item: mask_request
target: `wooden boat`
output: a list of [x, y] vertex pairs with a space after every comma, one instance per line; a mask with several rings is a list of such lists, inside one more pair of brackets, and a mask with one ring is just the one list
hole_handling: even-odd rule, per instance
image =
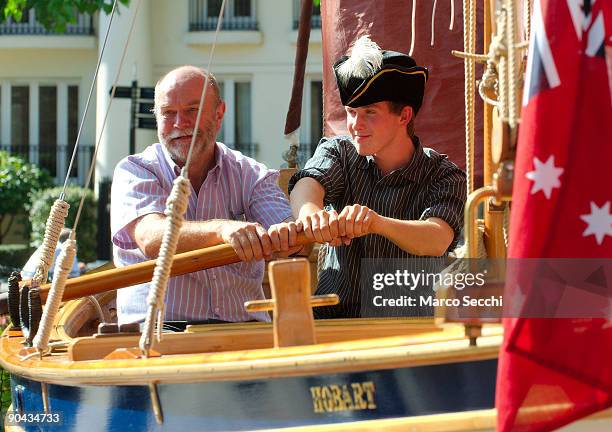
[[[133, 273], [120, 268], [70, 280], [66, 297], [81, 297], [65, 302], [53, 328], [53, 352], [41, 357], [24, 345], [24, 333], [9, 326], [0, 339], [0, 362], [11, 374], [13, 413], [50, 413], [46, 422], [19, 423], [21, 430], [57, 430], [56, 418], [62, 430], [80, 430], [94, 422], [103, 430], [262, 430], [293, 427], [303, 430], [426, 430], [453, 431], [493, 430], [495, 424], [494, 398], [497, 357], [502, 338], [501, 325], [483, 324], [476, 344], [471, 343], [463, 324], [441, 324], [431, 319], [361, 319], [312, 320], [308, 260], [296, 259], [272, 263], [269, 276], [275, 303], [255, 302], [247, 307], [274, 308], [274, 322], [187, 326], [186, 332], [167, 333], [146, 358], [138, 348], [139, 329], [99, 323], [114, 321], [115, 293], [107, 288], [121, 283], [127, 273], [129, 284], [146, 277], [154, 263], [140, 263]], [[186, 261], [200, 269], [237, 259], [228, 245], [192, 252], [175, 257], [176, 273], [187, 272]], [[609, 421], [610, 412], [594, 417], [593, 422]], [[49, 286], [42, 286], [40, 298], [44, 299]], [[13, 430], [7, 415], [6, 430]], [[96, 297], [82, 297], [85, 291]]]
[[[269, 272], [273, 301], [254, 302], [245, 307], [274, 311], [273, 323], [244, 323], [213, 325], [189, 325], [184, 332], [168, 333], [145, 354], [139, 347], [139, 327], [114, 325], [115, 289], [150, 280], [154, 263], [149, 262], [87, 275], [67, 281], [63, 305], [53, 325], [51, 352], [41, 355], [27, 345], [27, 332], [10, 325], [0, 337], [0, 365], [11, 373], [12, 411], [5, 419], [6, 430], [135, 430], [260, 430], [290, 428], [297, 430], [390, 430], [467, 431], [495, 429], [494, 405], [497, 358], [502, 338], [501, 325], [471, 320], [454, 323], [431, 319], [399, 318], [379, 319], [371, 318], [313, 321], [311, 308], [334, 299], [311, 299], [310, 262], [298, 259], [272, 263]], [[230, 246], [219, 246], [174, 257], [172, 274], [177, 275], [238, 261]], [[470, 245], [475, 248], [477, 204], [485, 198], [507, 194], [507, 182], [492, 186], [491, 171], [485, 177], [487, 187], [472, 194], [466, 208], [466, 232]], [[498, 230], [490, 228], [500, 221], [500, 214], [486, 207], [484, 224], [489, 230], [487, 248], [492, 256], [503, 256], [504, 250]], [[22, 306], [21, 317], [31, 331], [31, 314]], [[497, 153], [506, 157], [512, 154], [506, 142]], [[609, 421], [609, 411], [588, 422]], [[49, 288], [42, 285], [39, 297], [44, 304]]]
[[[139, 332], [133, 328], [99, 324], [114, 318], [115, 294], [98, 285], [118, 270], [107, 271], [71, 280], [70, 291], [79, 295], [97, 285], [96, 302], [87, 296], [64, 303], [53, 330], [54, 347], [51, 355], [24, 357], [36, 352], [24, 346], [24, 333], [9, 327], [0, 338], [0, 362], [11, 374], [13, 413], [50, 413], [46, 421], [19, 424], [20, 428], [11, 429], [9, 416], [4, 420], [8, 430], [56, 430], [60, 421], [62, 431], [81, 430], [94, 422], [102, 430], [261, 430], [294, 427], [300, 430], [422, 430], [454, 431], [494, 430], [495, 424], [494, 400], [498, 350], [503, 337], [500, 325], [484, 324], [476, 344], [471, 344], [463, 324], [440, 324], [431, 319], [345, 319], [312, 321], [308, 261], [301, 259], [274, 262], [270, 271], [275, 317], [274, 323], [244, 323], [188, 326], [185, 332], [166, 334], [146, 359], [138, 348]], [[210, 267], [205, 254], [233, 256], [230, 247], [220, 246], [213, 251], [191, 252], [175, 258], [181, 266], [187, 258], [201, 268]], [[592, 421], [604, 424], [610, 412], [595, 417]], [[41, 287], [42, 299], [47, 287]], [[267, 307], [260, 303], [249, 307]]]
[[[449, 414], [487, 410], [493, 408], [497, 354], [501, 340], [501, 327], [486, 324], [476, 346], [471, 346], [463, 326], [458, 324], [437, 325], [432, 319], [348, 319], [313, 321], [309, 306], [310, 287], [307, 260], [301, 259], [275, 263], [272, 267], [271, 279], [277, 302], [274, 323], [246, 323], [189, 326], [185, 332], [166, 334], [149, 357], [145, 359], [137, 349], [139, 334], [102, 324], [99, 331], [100, 311], [88, 297], [65, 302], [56, 321], [53, 338], [55, 346], [51, 355], [22, 359], [33, 350], [25, 348], [23, 332], [9, 328], [2, 336], [0, 346], [2, 366], [10, 371], [14, 412], [44, 412], [61, 414], [61, 430], [78, 430], [95, 419], [108, 430], [246, 430], [285, 427], [341, 424], [353, 427], [367, 421], [393, 419], [404, 427], [426, 424], [447, 424]], [[114, 309], [114, 290], [95, 295], [105, 321], [110, 319]], [[475, 429], [483, 419], [463, 419], [465, 431]], [[53, 423], [38, 423], [31, 430], [54, 428]], [[100, 280], [107, 275], [100, 273], [85, 278]], [[484, 425], [493, 427], [494, 416], [489, 416]], [[72, 279], [73, 287], [78, 287], [79, 279]]]

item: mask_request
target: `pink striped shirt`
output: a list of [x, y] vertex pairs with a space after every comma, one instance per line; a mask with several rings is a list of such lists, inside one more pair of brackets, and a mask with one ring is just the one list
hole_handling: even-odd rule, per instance
[[[192, 188], [185, 220], [189, 221], [217, 219], [241, 220], [258, 222], [267, 229], [271, 225], [287, 220], [291, 215], [290, 206], [284, 194], [277, 185], [278, 171], [267, 169], [264, 165], [217, 142], [216, 164], [209, 172], [197, 195]], [[159, 142], [145, 149], [142, 153], [125, 157], [115, 168], [111, 197], [111, 229], [113, 245], [114, 264], [119, 267], [143, 261], [147, 259], [125, 229], [130, 222], [143, 215], [164, 212], [166, 200], [171, 190], [173, 181], [180, 171], [164, 147]], [[269, 321], [269, 316], [264, 312], [250, 314], [244, 311], [243, 302], [263, 298], [262, 281], [264, 270], [264, 261], [244, 262], [171, 278], [167, 288], [165, 320], [194, 320], [217, 319], [235, 322], [252, 320]], [[146, 298], [150, 287], [148, 283], [117, 290], [117, 310], [120, 323], [143, 321], [147, 310]]]

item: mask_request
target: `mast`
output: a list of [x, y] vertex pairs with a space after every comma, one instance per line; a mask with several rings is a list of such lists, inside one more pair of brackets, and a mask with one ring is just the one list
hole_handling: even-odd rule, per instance
[[296, 53], [294, 65], [294, 71], [292, 92], [286, 119], [284, 135], [289, 144], [289, 149], [283, 153], [283, 159], [287, 162], [288, 168], [297, 168], [297, 153], [299, 146], [299, 131], [301, 120], [302, 102], [304, 82], [305, 68], [307, 58], [311, 28], [311, 22], [313, 6], [313, 0], [301, 0], [301, 5], [299, 21]]

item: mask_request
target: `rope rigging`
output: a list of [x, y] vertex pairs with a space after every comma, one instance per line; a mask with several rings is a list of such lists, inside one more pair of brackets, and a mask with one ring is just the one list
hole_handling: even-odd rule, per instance
[[32, 282], [33, 286], [38, 286], [47, 281], [48, 276], [48, 272], [53, 261], [56, 245], [68, 214], [69, 205], [64, 199], [70, 173], [77, 154], [81, 136], [87, 116], [93, 92], [96, 86], [97, 78], [104, 52], [106, 48], [110, 31], [117, 7], [117, 0], [115, 0], [113, 4], [108, 26], [106, 30], [102, 46], [86, 102], [83, 115], [80, 122], [70, 162], [68, 166], [62, 191], [51, 209], [49, 217], [46, 223], [45, 233], [38, 264]]
[[[70, 239], [64, 242], [61, 247], [61, 251], [56, 263], [56, 268], [38, 332], [34, 338], [34, 344], [38, 354], [42, 355], [47, 352], [52, 325], [59, 310], [64, 289], [76, 252], [76, 233], [85, 199], [85, 193], [83, 193], [80, 201]], [[138, 0], [123, 50], [122, 55], [115, 78], [112, 91], [102, 123], [100, 133], [95, 145], [89, 170], [84, 187], [86, 191], [92, 179], [97, 154], [113, 100], [114, 95], [132, 34], [141, 0]], [[53, 235], [57, 235], [55, 242], [50, 244], [56, 244], [68, 212], [69, 205], [59, 198], [54, 205], [47, 223], [47, 230]], [[97, 63], [94, 79], [96, 79], [110, 31], [118, 0], [115, 0], [104, 39], [104, 44]], [[67, 179], [71, 169], [70, 166], [66, 177]], [[75, 153], [78, 143], [78, 137], [75, 146]], [[47, 232], [45, 232], [45, 242], [47, 239]], [[56, 248], [52, 247], [52, 254]], [[96, 86], [93, 82], [92, 89]]]
[[[144, 356], [148, 356], [153, 340], [153, 328], [157, 328], [157, 339], [161, 340], [161, 328], [164, 316], [164, 300], [172, 261], [177, 245], [190, 193], [188, 171], [197, 135], [193, 133], [185, 165], [174, 183], [172, 191], [167, 201], [165, 229], [148, 300], [149, 308], [139, 346]], [[506, 0], [505, 12], [500, 16], [499, 34], [492, 41], [487, 58], [487, 67], [478, 88], [479, 94], [486, 102], [500, 107], [502, 119], [507, 119], [513, 129], [518, 125], [518, 60], [515, 52], [520, 46], [516, 44], [515, 16], [512, 7], [512, 0]], [[81, 134], [109, 34], [117, 4], [115, 0], [83, 116], [79, 128], [63, 191], [52, 207], [47, 223], [40, 261], [35, 273], [32, 289], [46, 280], [58, 239], [70, 206], [64, 200], [64, 194], [75, 157]], [[475, 52], [476, 0], [464, 0], [464, 49], [466, 54], [464, 62], [465, 77], [466, 131], [466, 169], [468, 173], [468, 194], [474, 191], [473, 151], [474, 147], [474, 121], [475, 63], [476, 55], [469, 55]], [[48, 351], [51, 326], [59, 309], [67, 276], [76, 252], [76, 232], [84, 203], [84, 194], [79, 203], [71, 237], [62, 246], [40, 327], [33, 341], [39, 355]], [[139, 0], [136, 7], [99, 135], [91, 160], [95, 161], [131, 36], [140, 4]], [[207, 68], [211, 66], [224, 12], [225, 0], [221, 5]], [[199, 126], [209, 82], [209, 75], [206, 75], [195, 124]], [[414, 49], [416, 22], [416, 0], [413, 0], [411, 55]], [[86, 189], [91, 182], [94, 166], [92, 162], [85, 184]], [[431, 43], [433, 44], [436, 0], [433, 6]], [[454, 2], [451, 0], [451, 30], [453, 26]], [[529, 24], [529, 11], [525, 16], [525, 21]], [[497, 99], [493, 98], [491, 90], [497, 95]], [[479, 240], [478, 246], [479, 252], [482, 246]]]
[[[474, 103], [475, 83], [475, 64], [472, 58], [466, 57], [464, 61], [465, 85], [465, 122], [466, 156], [466, 169], [468, 177], [467, 182], [467, 196], [474, 190], [474, 174], [473, 161], [475, 133], [475, 107]], [[474, 0], [463, 0], [464, 32], [464, 53], [475, 53], [475, 36], [476, 6]]]
[[[430, 46], [434, 47], [435, 35], [435, 18], [437, 6], [437, 0], [434, 0], [432, 8], [431, 27], [431, 33]], [[449, 30], [453, 31], [454, 25], [454, 0], [450, 0], [450, 15]], [[413, 37], [414, 40], [414, 34]]]
[[[165, 226], [160, 251], [157, 259], [152, 282], [147, 300], [148, 308], [139, 345], [143, 356], [148, 357], [153, 341], [153, 330], [157, 319], [157, 339], [161, 341], [161, 331], [164, 315], [164, 301], [172, 262], [178, 242], [180, 232], [184, 219], [184, 214], [187, 208], [190, 191], [188, 175], [188, 171], [195, 143], [198, 133], [193, 133], [185, 164], [181, 171], [181, 175], [175, 179], [171, 193], [166, 204], [166, 213]], [[199, 103], [195, 124], [196, 131], [200, 123], [205, 99], [209, 85], [209, 73], [214, 55], [218, 35], [220, 31], [226, 0], [222, 0], [213, 41], [209, 56], [206, 74]]]

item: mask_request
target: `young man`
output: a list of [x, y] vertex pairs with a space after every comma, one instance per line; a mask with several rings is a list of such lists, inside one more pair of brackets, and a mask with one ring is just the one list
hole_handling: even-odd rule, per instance
[[[413, 132], [413, 121], [421, 105], [428, 74], [427, 69], [417, 65], [411, 57], [401, 53], [382, 50], [365, 36], [355, 43], [350, 57], [344, 56], [335, 63], [334, 68], [341, 99], [346, 108], [348, 136], [323, 139], [307, 165], [292, 177], [289, 185], [291, 204], [295, 218], [303, 224], [307, 237], [320, 242], [329, 242], [322, 270], [319, 275], [317, 294], [337, 293], [342, 301], [338, 306], [315, 310], [319, 317], [354, 317], [363, 315], [360, 287], [361, 259], [366, 258], [405, 258], [415, 256], [444, 256], [454, 245], [463, 223], [463, 208], [466, 197], [466, 181], [464, 172], [442, 155], [423, 147]], [[423, 311], [415, 310], [413, 314], [418, 315]]]
[[[178, 244], [177, 253], [223, 243], [229, 243], [244, 262], [171, 278], [167, 290], [166, 321], [231, 321], [270, 320], [266, 313], [246, 314], [243, 301], [263, 298], [262, 281], [264, 270], [263, 258], [269, 257], [276, 251], [290, 253], [289, 243], [294, 244], [297, 230], [295, 223], [283, 223], [291, 218], [289, 203], [277, 184], [278, 173], [214, 140], [221, 126], [225, 108], [215, 78], [205, 70], [191, 66], [184, 66], [171, 71], [158, 82], [155, 93], [155, 106], [159, 143], [151, 145], [141, 153], [124, 158], [116, 167], [113, 181], [111, 207], [111, 226], [115, 264], [119, 267], [154, 258], [158, 255], [163, 235], [166, 203], [174, 180], [185, 165], [192, 136], [197, 133], [188, 173], [192, 188]], [[118, 290], [117, 296], [119, 323], [143, 321], [146, 313], [149, 283]], [[209, 84], [199, 125], [195, 125], [202, 89], [208, 74]]]

